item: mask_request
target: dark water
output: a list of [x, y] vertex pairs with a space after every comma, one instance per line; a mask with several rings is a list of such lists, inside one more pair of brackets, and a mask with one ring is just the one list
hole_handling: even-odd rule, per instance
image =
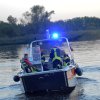
[[82, 77], [78, 77], [77, 75], [77, 85], [75, 89], [70, 95], [62, 94], [47, 94], [40, 96], [42, 95], [36, 96], [27, 96], [22, 92], [20, 87], [20, 83], [16, 83], [13, 81], [13, 77], [20, 69], [20, 60], [23, 55], [23, 54], [25, 51], [25, 49], [26, 45], [18, 45], [4, 46], [0, 46], [0, 100], [100, 100], [100, 40], [96, 41], [92, 41], [78, 42], [71, 43], [72, 46], [74, 50], [73, 53], [75, 60], [80, 66], [83, 70], [83, 72], [84, 72]]

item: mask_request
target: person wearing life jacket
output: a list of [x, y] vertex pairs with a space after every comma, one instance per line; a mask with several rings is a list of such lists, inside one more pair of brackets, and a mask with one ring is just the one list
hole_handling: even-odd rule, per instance
[[70, 65], [70, 56], [69, 58], [68, 54], [64, 53], [63, 62], [64, 67], [65, 66]]
[[33, 64], [29, 61], [28, 56], [28, 54], [24, 54], [24, 58], [22, 58], [21, 63], [21, 67], [26, 73], [30, 73], [36, 71], [36, 68], [31, 65]]
[[56, 69], [61, 69], [62, 67], [62, 60], [60, 56], [61, 56], [60, 53], [61, 50], [57, 47], [53, 47], [55, 48], [52, 48], [50, 54], [50, 58], [53, 64], [53, 68]]
[[43, 51], [41, 51], [41, 60], [43, 66], [45, 63], [45, 56]]
[[43, 68], [44, 71], [49, 70], [47, 64], [45, 62], [45, 55], [44, 50], [41, 50], [41, 61]]

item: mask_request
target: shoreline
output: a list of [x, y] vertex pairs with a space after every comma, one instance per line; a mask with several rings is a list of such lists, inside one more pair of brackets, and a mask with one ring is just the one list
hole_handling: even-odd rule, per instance
[[[87, 30], [85, 31], [71, 31], [64, 34], [62, 34], [62, 36], [67, 37], [70, 42], [83, 41], [87, 41], [100, 40], [100, 30]], [[26, 36], [20, 36], [12, 37], [8, 37], [0, 38], [0, 46], [3, 45], [12, 45], [23, 44], [27, 44], [32, 43], [30, 42], [36, 40], [41, 39], [46, 39], [46, 34], [40, 34], [42, 35], [38, 34], [33, 34], [35, 35], [31, 34], [27, 34]]]
[[[0, 41], [0, 46], [11, 45], [18, 45], [25, 44], [29, 44], [32, 43], [30, 42], [35, 40], [28, 41], [19, 41], [15, 40], [18, 42], [15, 42], [10, 39], [9, 41], [3, 42], [1, 43]], [[100, 39], [93, 39], [89, 40], [74, 40], [76, 41], [69, 40], [69, 42], [75, 42], [88, 41], [93, 41], [100, 40]]]

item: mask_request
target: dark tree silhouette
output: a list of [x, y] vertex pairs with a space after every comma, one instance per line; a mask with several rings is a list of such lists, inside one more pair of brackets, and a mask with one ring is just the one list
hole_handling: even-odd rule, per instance
[[28, 30], [30, 33], [37, 34], [45, 33], [45, 30], [49, 27], [50, 19], [51, 15], [54, 14], [54, 11], [50, 11], [50, 12], [45, 11], [45, 8], [43, 6], [35, 5], [37, 6], [33, 6], [30, 10], [31, 11], [28, 11], [23, 14], [24, 18], [25, 19], [21, 19], [21, 22], [25, 24], [24, 25], [26, 24], [26, 28], [27, 28], [29, 29], [25, 29]]
[[17, 22], [17, 18], [15, 18], [10, 15], [9, 15], [7, 19], [10, 24], [16, 24]]

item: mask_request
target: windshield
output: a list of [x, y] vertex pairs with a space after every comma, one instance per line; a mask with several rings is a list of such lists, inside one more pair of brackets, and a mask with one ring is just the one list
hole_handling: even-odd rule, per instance
[[69, 54], [67, 41], [65, 39], [62, 39], [58, 40], [49, 40], [37, 41], [33, 43], [32, 47], [34, 47], [38, 45], [39, 47], [40, 45], [40, 50], [44, 52], [46, 56], [47, 54], [49, 57], [50, 51], [51, 49], [55, 47], [57, 47], [61, 50], [68, 54]]

